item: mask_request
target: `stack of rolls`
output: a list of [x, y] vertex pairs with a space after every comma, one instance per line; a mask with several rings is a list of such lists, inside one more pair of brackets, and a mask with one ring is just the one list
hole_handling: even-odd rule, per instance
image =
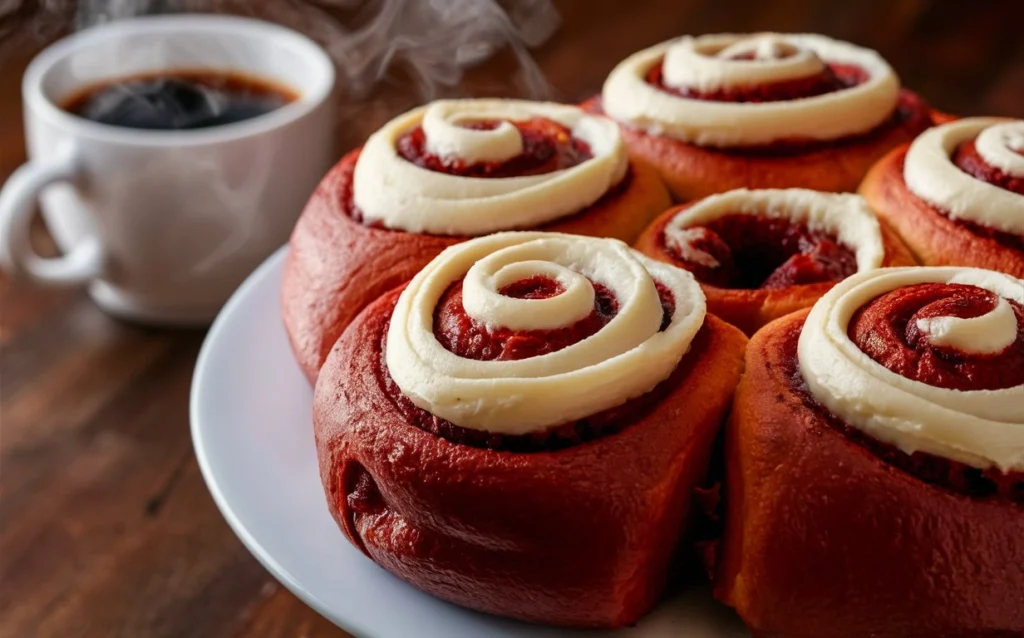
[[349, 542], [401, 579], [444, 600], [493, 614], [566, 627], [631, 626], [658, 602], [681, 560], [694, 549], [694, 521], [704, 515], [708, 485], [722, 482], [721, 534], [708, 553], [716, 598], [735, 608], [757, 637], [821, 638], [1024, 635], [1024, 120], [952, 117], [931, 110], [876, 52], [819, 35], [765, 34], [682, 37], [634, 54], [610, 72], [601, 94], [578, 106], [499, 99], [440, 100], [398, 116], [340, 161], [317, 189], [294, 230], [283, 281], [283, 320], [297, 359], [314, 387], [313, 428], [328, 509]]

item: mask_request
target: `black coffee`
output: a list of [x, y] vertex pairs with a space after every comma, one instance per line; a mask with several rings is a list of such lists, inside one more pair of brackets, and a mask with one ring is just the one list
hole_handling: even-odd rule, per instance
[[182, 130], [212, 127], [250, 119], [273, 111], [296, 99], [297, 95], [289, 89], [258, 78], [240, 74], [211, 71], [175, 71], [116, 79], [86, 88], [73, 96], [64, 104], [64, 109], [76, 115], [99, 123], [128, 128], [155, 130]]

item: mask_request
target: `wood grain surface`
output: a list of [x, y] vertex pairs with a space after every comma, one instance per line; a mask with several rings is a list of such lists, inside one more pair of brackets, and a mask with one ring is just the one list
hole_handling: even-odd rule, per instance
[[[0, 279], [0, 637], [105, 637], [194, 636], [321, 637], [346, 635], [284, 590], [244, 549], [217, 512], [197, 468], [189, 437], [187, 406], [192, 369], [204, 333], [144, 328], [111, 320], [94, 307], [81, 290], [36, 290]], [[552, 39], [534, 54], [561, 99], [577, 100], [596, 92], [613, 64], [632, 51], [681, 33], [764, 30], [822, 32], [876, 48], [894, 64], [906, 85], [918, 90], [937, 107], [956, 113], [1024, 115], [1024, 1], [867, 0], [845, 3], [817, 0], [766, 2], [671, 0], [565, 0], [557, 3], [565, 21]], [[39, 43], [21, 34], [8, 22], [0, 31], [0, 117], [0, 182], [23, 160], [18, 87], [23, 66]], [[348, 110], [338, 133], [346, 147], [356, 143], [388, 117], [418, 99], [410, 90], [395, 82], [362, 107]], [[514, 58], [506, 52], [469, 73], [463, 94], [518, 94]]]

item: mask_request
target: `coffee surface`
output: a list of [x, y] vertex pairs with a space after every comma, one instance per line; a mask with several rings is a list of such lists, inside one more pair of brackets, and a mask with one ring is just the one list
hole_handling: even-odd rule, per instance
[[295, 100], [298, 96], [290, 89], [256, 77], [235, 73], [215, 71], [171, 71], [115, 79], [87, 87], [74, 95], [65, 103], [64, 109], [83, 118], [100, 123], [120, 127], [151, 130], [182, 130], [206, 128], [247, 120], [273, 111]]

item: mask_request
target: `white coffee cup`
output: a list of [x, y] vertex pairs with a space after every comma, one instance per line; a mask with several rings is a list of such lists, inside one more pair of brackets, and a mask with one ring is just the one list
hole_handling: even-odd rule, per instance
[[[293, 31], [256, 20], [212, 15], [183, 15], [133, 19], [89, 29], [52, 45], [30, 63], [22, 83], [29, 161], [13, 174], [0, 193], [0, 258], [8, 272], [45, 284], [88, 284], [93, 299], [115, 316], [156, 323], [201, 323], [210, 320], [233, 290], [260, 261], [287, 240], [292, 225], [314, 188], [336, 159], [331, 96], [335, 77], [332, 61], [316, 43]], [[86, 120], [60, 108], [74, 93], [103, 81], [152, 72], [197, 69], [225, 70], [254, 76], [291, 88], [299, 98], [270, 113], [227, 125], [181, 131], [156, 131], [117, 127]], [[63, 256], [45, 259], [34, 252], [28, 237], [37, 199]]]

